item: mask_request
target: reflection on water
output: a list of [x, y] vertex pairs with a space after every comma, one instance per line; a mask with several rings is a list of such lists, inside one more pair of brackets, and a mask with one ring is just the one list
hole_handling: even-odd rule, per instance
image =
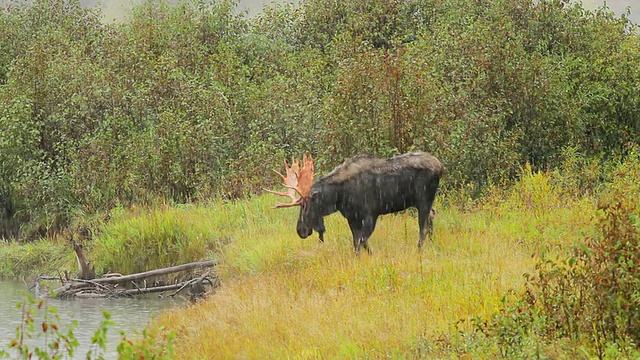
[[[112, 315], [110, 320], [116, 324], [109, 327], [107, 334], [107, 351], [102, 352], [106, 359], [117, 359], [116, 348], [120, 339], [120, 330], [127, 331], [128, 336], [133, 337], [156, 315], [163, 311], [184, 303], [181, 299], [162, 299], [149, 297], [144, 299], [85, 299], [67, 300], [47, 299], [48, 305], [57, 308], [60, 319], [58, 325], [66, 332], [72, 320], [77, 320], [78, 324], [74, 333], [80, 345], [75, 354], [74, 359], [86, 359], [86, 354], [91, 348], [91, 338], [104, 319], [103, 312], [107, 311]], [[24, 283], [8, 280], [0, 280], [0, 349], [8, 350], [8, 343], [15, 338], [15, 330], [21, 323], [21, 310], [17, 308], [17, 304], [24, 301], [24, 296], [28, 288]], [[43, 339], [36, 339], [28, 343], [32, 349], [35, 345], [42, 349], [46, 348]], [[35, 318], [37, 324], [44, 319], [44, 312], [40, 311]]]

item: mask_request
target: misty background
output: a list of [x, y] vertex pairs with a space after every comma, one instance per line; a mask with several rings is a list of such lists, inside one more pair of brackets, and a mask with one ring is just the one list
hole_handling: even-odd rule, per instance
[[[606, 3], [611, 10], [619, 16], [626, 13], [629, 8], [631, 11], [629, 18], [636, 24], [640, 24], [640, 5], [637, 0], [616, 0], [612, 1], [594, 0], [584, 0], [582, 2], [586, 10], [594, 10]], [[80, 0], [86, 6], [92, 6], [99, 5], [103, 7], [106, 21], [120, 20], [124, 19], [127, 13], [127, 9], [131, 8], [131, 4], [143, 0]], [[239, 0], [238, 9], [242, 11], [246, 10], [250, 15], [254, 15], [262, 10], [264, 6], [273, 3], [297, 2], [297, 0], [290, 1], [282, 0]], [[177, 2], [177, 0], [170, 0], [173, 2]]]
[[[105, 20], [110, 21], [120, 21], [124, 19], [128, 11], [133, 6], [131, 5], [140, 2], [143, 0], [80, 0], [81, 3], [86, 6], [94, 6], [98, 5], [103, 7]], [[238, 4], [238, 9], [241, 11], [247, 11], [250, 15], [254, 15], [262, 10], [264, 6], [274, 2], [276, 3], [297, 2], [297, 0], [291, 1], [275, 0], [277, 1], [269, 0], [240, 0]], [[173, 3], [177, 3], [179, 0], [169, 0]]]
[[[143, 0], [80, 0], [81, 4], [88, 7], [98, 6], [102, 7], [104, 15], [105, 21], [122, 21], [126, 16], [133, 4], [141, 2]], [[610, 10], [619, 16], [626, 13], [629, 8], [631, 12], [629, 17], [635, 24], [640, 24], [640, 5], [637, 0], [616, 0], [612, 1], [594, 0], [583, 0], [583, 6], [588, 10], [594, 10], [606, 3]], [[295, 3], [299, 0], [240, 0], [238, 4], [239, 11], [247, 11], [249, 15], [254, 15], [260, 12], [265, 5], [269, 5], [273, 3]], [[0, 4], [5, 5], [13, 0], [0, 0]], [[169, 0], [177, 4], [178, 0]]]
[[[79, 0], [83, 6], [102, 6], [104, 13], [105, 21], [121, 21], [126, 18], [129, 9], [131, 8], [133, 4], [141, 2], [143, 0]], [[272, 3], [276, 3], [297, 2], [297, 0], [292, 1], [278, 0], [275, 1], [271, 0], [240, 0], [238, 4], [238, 9], [241, 11], [247, 11], [250, 15], [254, 15], [261, 11], [265, 5], [268, 5]], [[178, 0], [170, 0], [170, 2], [177, 4]]]

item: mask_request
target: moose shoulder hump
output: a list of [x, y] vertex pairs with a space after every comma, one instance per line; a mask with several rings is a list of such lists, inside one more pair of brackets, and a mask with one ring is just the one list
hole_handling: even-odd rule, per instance
[[443, 166], [437, 158], [430, 154], [425, 152], [413, 152], [395, 156], [387, 160], [387, 169], [380, 169], [380, 172], [394, 171], [400, 168], [410, 168], [430, 170], [441, 175], [443, 171]]
[[430, 170], [441, 175], [443, 169], [439, 160], [430, 154], [425, 152], [414, 152], [395, 156], [388, 159], [381, 159], [377, 157], [369, 155], [358, 155], [348, 159], [328, 174], [319, 179], [324, 182], [334, 184], [341, 183], [358, 175], [365, 172], [370, 172], [378, 174], [388, 173], [397, 171], [403, 168], [410, 168]]

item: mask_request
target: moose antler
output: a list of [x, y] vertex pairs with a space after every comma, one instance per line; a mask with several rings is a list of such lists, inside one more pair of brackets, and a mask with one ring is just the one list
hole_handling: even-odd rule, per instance
[[[266, 189], [264, 190], [277, 195], [290, 197], [292, 201], [289, 203], [278, 203], [273, 207], [276, 208], [298, 206], [302, 204], [309, 195], [313, 183], [314, 167], [312, 157], [305, 154], [303, 157], [303, 165], [301, 169], [298, 160], [292, 158], [292, 164], [290, 167], [285, 159], [284, 163], [286, 171], [286, 176], [274, 170], [284, 181], [284, 186], [289, 189], [285, 192], [279, 192]], [[296, 194], [300, 195], [299, 199]]]
[[300, 171], [298, 178], [298, 185], [295, 190], [299, 193], [302, 198], [305, 199], [309, 196], [313, 182], [314, 172], [315, 172], [313, 160], [310, 155], [304, 154], [303, 157], [303, 165]]
[[281, 196], [287, 196], [291, 198], [291, 203], [278, 203], [273, 208], [288, 207], [300, 205], [300, 199], [297, 198], [295, 189], [298, 185], [298, 179], [300, 172], [299, 164], [296, 159], [292, 159], [292, 164], [290, 167], [285, 159], [284, 163], [286, 171], [286, 176], [275, 170], [272, 171], [276, 172], [281, 177], [284, 183], [284, 186], [289, 189], [285, 192], [281, 192], [264, 189], [268, 192]]

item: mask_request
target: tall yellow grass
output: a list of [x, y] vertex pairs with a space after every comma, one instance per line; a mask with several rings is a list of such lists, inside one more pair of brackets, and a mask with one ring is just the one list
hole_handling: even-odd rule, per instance
[[295, 233], [296, 209], [273, 210], [268, 208], [275, 199], [265, 196], [249, 201], [217, 206], [215, 212], [233, 214], [233, 228], [224, 227], [224, 223], [209, 222], [211, 227], [221, 226], [229, 241], [220, 249], [222, 287], [204, 302], [161, 314], [154, 324], [176, 331], [177, 359], [238, 359], [397, 358], [434, 357], [438, 354], [426, 352], [420, 344], [451, 334], [456, 321], [493, 314], [500, 305], [500, 300], [507, 290], [520, 288], [524, 282], [523, 273], [533, 271], [534, 257], [542, 248], [551, 249], [572, 243], [589, 231], [595, 202], [588, 199], [569, 201], [550, 183], [546, 174], [524, 174], [521, 183], [510, 191], [463, 212], [454, 206], [438, 209], [434, 240], [417, 251], [418, 229], [416, 217], [410, 212], [382, 217], [370, 241], [373, 253], [355, 257], [348, 224], [340, 215], [328, 216], [326, 243], [319, 243], [316, 235], [302, 241]]

